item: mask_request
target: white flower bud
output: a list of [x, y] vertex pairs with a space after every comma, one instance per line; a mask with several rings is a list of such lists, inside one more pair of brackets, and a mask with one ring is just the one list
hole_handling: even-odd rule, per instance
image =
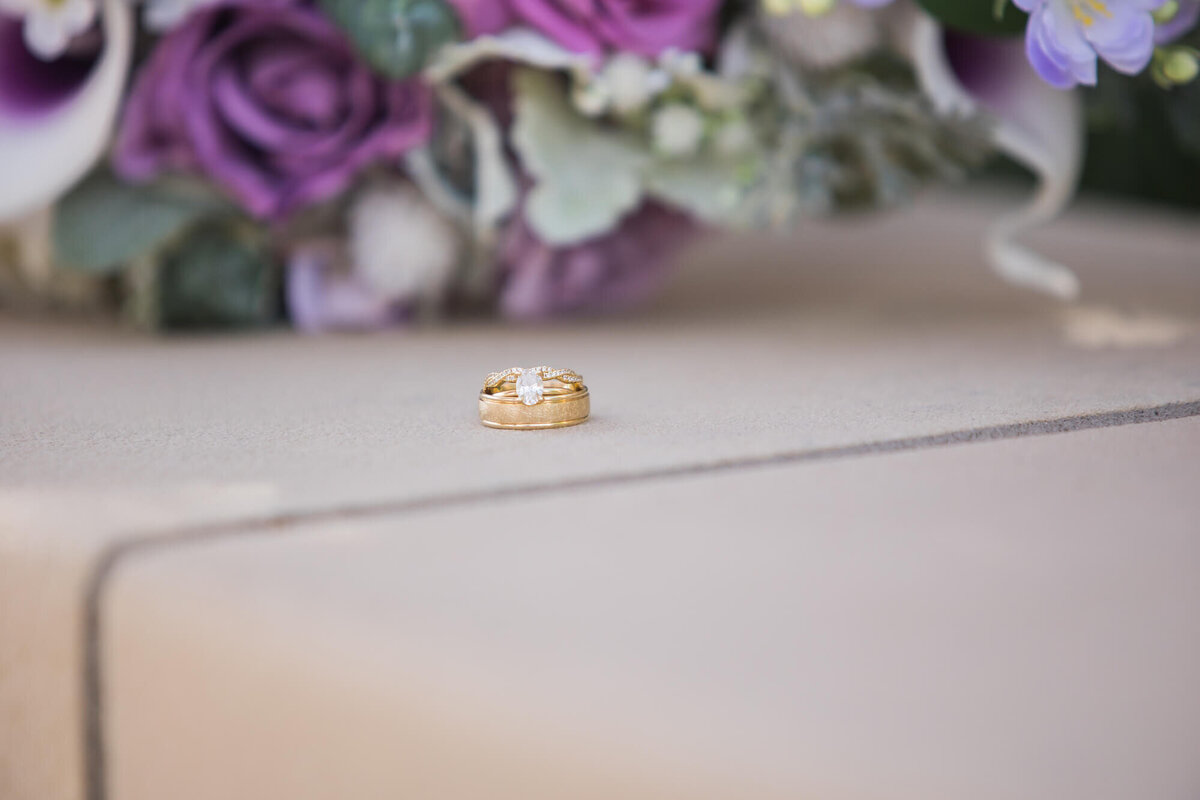
[[608, 85], [594, 77], [589, 77], [577, 82], [573, 86], [571, 98], [575, 109], [589, 117], [596, 117], [606, 112], [609, 108], [611, 101], [611, 93]]
[[763, 26], [772, 44], [790, 60], [804, 67], [815, 69], [829, 69], [863, 56], [881, 45], [882, 39], [877, 16], [872, 10], [849, 3], [840, 3], [817, 14], [795, 13], [782, 17], [773, 17]]
[[678, 103], [673, 103], [662, 108], [655, 113], [652, 120], [652, 139], [656, 150], [667, 157], [685, 157], [695, 154], [702, 144], [705, 132], [705, 121], [701, 114], [692, 107]]
[[618, 113], [629, 113], [644, 107], [661, 88], [654, 81], [653, 68], [648, 62], [636, 54], [628, 53], [618, 53], [611, 58], [604, 69], [603, 76], [609, 90], [612, 106]]
[[29, 50], [43, 60], [52, 61], [60, 57], [66, 50], [72, 38], [86, 31], [96, 19], [97, 9], [95, 0], [58, 0], [54, 2], [37, 2], [17, 4], [13, 8], [24, 12], [24, 41]]
[[1197, 52], [1189, 48], [1183, 47], [1164, 48], [1160, 64], [1163, 75], [1173, 84], [1182, 85], [1189, 83], [1195, 79], [1200, 71]]
[[352, 207], [349, 217], [349, 246], [356, 272], [380, 293], [399, 300], [439, 296], [451, 277], [458, 261], [461, 242], [453, 227], [418, 190], [406, 184], [368, 190]]

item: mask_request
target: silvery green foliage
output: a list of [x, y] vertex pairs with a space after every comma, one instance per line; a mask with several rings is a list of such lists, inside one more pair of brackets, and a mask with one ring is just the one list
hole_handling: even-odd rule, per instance
[[460, 23], [453, 9], [443, 0], [319, 0], [320, 7], [343, 29], [362, 57], [378, 71], [390, 78], [401, 79], [416, 74], [429, 62], [442, 46], [460, 38]]
[[429, 202], [458, 229], [464, 244], [459, 275], [454, 280], [460, 299], [468, 302], [490, 298], [494, 290], [494, 253], [503, 223], [516, 208], [518, 197], [517, 180], [505, 153], [503, 133], [489, 110], [453, 82], [443, 82], [435, 86], [439, 118], [439, 134], [428, 145], [409, 151], [404, 162], [409, 178], [420, 188]]
[[[629, 53], [617, 54], [599, 65], [528, 29], [514, 29], [445, 47], [424, 74], [435, 84], [446, 115], [461, 132], [447, 137], [461, 139], [465, 127], [471, 159], [448, 154], [444, 136], [427, 151], [410, 160], [409, 167], [426, 191], [443, 198], [443, 204], [472, 219], [477, 237], [483, 240], [513, 205], [512, 172], [504, 162], [494, 123], [489, 123], [455, 83], [458, 77], [483, 62], [499, 60], [523, 67], [513, 71], [514, 121], [509, 140], [519, 157], [520, 168], [535, 180], [526, 209], [531, 226], [548, 242], [565, 245], [606, 233], [648, 197], [656, 197], [712, 222], [727, 222], [752, 172], [752, 134], [741, 112], [756, 88], [738, 81], [729, 81], [705, 69], [697, 55], [670, 51], [654, 61]], [[655, 146], [655, 113], [674, 106], [696, 114], [700, 122], [686, 153], [672, 153]], [[469, 161], [474, 177], [454, 174]]]
[[768, 98], [755, 109], [754, 121], [764, 145], [762, 178], [741, 209], [751, 224], [787, 224], [798, 216], [892, 205], [908, 197], [916, 188], [932, 180], [955, 180], [983, 161], [991, 150], [982, 118], [940, 115], [922, 92], [907, 64], [882, 52], [831, 70], [808, 70], [773, 49], [762, 30], [749, 25], [728, 37], [726, 54], [760, 76], [770, 89]]
[[825, 70], [807, 70], [773, 48], [771, 39], [751, 22], [728, 35], [715, 69], [708, 69], [696, 54], [668, 52], [656, 60], [622, 53], [599, 65], [592, 64], [528, 31], [448, 47], [428, 73], [444, 81], [484, 58], [500, 58], [534, 67], [515, 71], [512, 143], [522, 167], [534, 180], [526, 211], [532, 228], [551, 244], [567, 245], [613, 230], [623, 216], [651, 197], [721, 226], [783, 225], [802, 215], [893, 204], [930, 179], [956, 178], [988, 152], [980, 122], [937, 115], [918, 87], [908, 68], [896, 59], [877, 57]]
[[432, 201], [442, 212], [479, 236], [486, 235], [515, 208], [518, 193], [515, 177], [505, 155], [503, 134], [490, 111], [456, 84], [444, 83], [436, 86], [435, 94], [439, 118], [439, 134], [427, 145], [410, 151], [405, 160], [410, 177], [419, 184]]
[[505, 150], [504, 134], [488, 107], [474, 98], [457, 82], [463, 75], [488, 62], [507, 62], [551, 72], [586, 69], [586, 59], [559, 46], [538, 33], [524, 28], [512, 28], [496, 35], [487, 35], [443, 47], [423, 75], [433, 85], [438, 104], [438, 135], [427, 146], [410, 151], [405, 160], [406, 170], [429, 199], [464, 231], [469, 250], [456, 286], [465, 300], [487, 300], [494, 290], [495, 250], [504, 221], [515, 211], [519, 196], [516, 171]]
[[979, 165], [990, 151], [981, 122], [938, 117], [903, 71], [886, 76], [897, 67], [888, 63], [873, 71], [865, 69], [825, 81], [798, 86], [799, 92], [785, 105], [787, 117], [780, 130], [780, 147], [776, 152], [793, 179], [796, 197], [805, 210], [821, 212], [892, 205], [909, 197], [913, 191], [931, 180], [961, 180], [970, 167]]
[[549, 244], [566, 245], [602, 234], [615, 228], [621, 218], [640, 204], [644, 192], [641, 176], [652, 160], [649, 150], [628, 131], [605, 129], [575, 112], [568, 103], [560, 83], [552, 75], [523, 69], [515, 75], [515, 118], [511, 141], [521, 157], [522, 164], [535, 183], [527, 198], [526, 213], [531, 227]]

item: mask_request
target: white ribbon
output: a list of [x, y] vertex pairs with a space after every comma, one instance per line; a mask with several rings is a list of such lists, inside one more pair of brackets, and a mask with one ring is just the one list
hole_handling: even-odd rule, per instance
[[1005, 44], [1012, 50], [1002, 63], [989, 64], [989, 92], [975, 95], [962, 85], [946, 58], [942, 27], [926, 14], [906, 3], [894, 9], [893, 36], [898, 47], [912, 62], [924, 90], [940, 113], [971, 115], [981, 109], [992, 118], [991, 138], [995, 147], [1035, 173], [1040, 183], [1031, 203], [995, 221], [988, 230], [983, 247], [993, 270], [1010, 282], [1041, 291], [1066, 301], [1078, 297], [1080, 281], [1070, 269], [1019, 244], [1016, 238], [1058, 216], [1074, 195], [1082, 163], [1083, 145], [1082, 107], [1077, 93], [1053, 89], [1040, 78], [1025, 59], [1020, 39]]

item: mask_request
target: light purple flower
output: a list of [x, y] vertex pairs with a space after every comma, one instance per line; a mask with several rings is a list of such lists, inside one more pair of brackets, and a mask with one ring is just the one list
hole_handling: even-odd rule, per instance
[[1097, 77], [1097, 59], [1102, 58], [1115, 69], [1126, 74], [1138, 74], [1150, 63], [1155, 43], [1155, 25], [1151, 12], [1164, 4], [1167, 0], [1014, 0], [1015, 4], [1030, 14], [1026, 35], [1026, 51], [1031, 62], [1041, 77], [1053, 87], [1065, 89], [1081, 84], [1095, 85]]
[[662, 284], [673, 256], [699, 232], [697, 225], [685, 214], [651, 202], [626, 217], [615, 231], [576, 245], [558, 248], [545, 244], [530, 228], [521, 213], [516, 216], [503, 235], [500, 257], [501, 285], [499, 303], [503, 315], [516, 318], [532, 319], [583, 311], [607, 311], [625, 308], [644, 300]]
[[516, 22], [536, 28], [567, 49], [577, 52], [599, 55], [612, 51], [626, 51], [654, 57], [669, 48], [691, 51], [706, 51], [713, 45], [716, 32], [716, 16], [721, 0], [506, 0]]
[[128, 102], [114, 151], [114, 165], [120, 176], [133, 181], [151, 180], [166, 170], [198, 171], [218, 183], [254, 216], [278, 219], [306, 205], [339, 195], [366, 165], [397, 157], [430, 137], [432, 114], [429, 90], [418, 81], [388, 82], [374, 74], [354, 53], [342, 34], [325, 17], [305, 5], [264, 1], [253, 5], [224, 5], [198, 13], [160, 41], [138, 77]]
[[405, 320], [408, 315], [407, 307], [377, 290], [350, 267], [350, 258], [342, 241], [333, 238], [308, 240], [297, 245], [290, 254], [285, 275], [285, 287], [288, 316], [298, 330], [308, 333], [331, 331], [370, 331], [394, 326]]

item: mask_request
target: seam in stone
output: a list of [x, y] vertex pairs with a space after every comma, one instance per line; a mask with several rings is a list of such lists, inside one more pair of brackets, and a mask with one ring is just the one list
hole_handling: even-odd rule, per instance
[[976, 442], [1001, 440], [1147, 423], [1200, 416], [1200, 400], [1042, 420], [1028, 421], [854, 445], [836, 446], [667, 467], [507, 488], [451, 493], [410, 500], [337, 507], [315, 511], [287, 513], [229, 522], [184, 527], [165, 533], [131, 535], [104, 548], [91, 568], [83, 594], [83, 695], [84, 783], [86, 800], [107, 800], [107, 769], [104, 727], [102, 645], [103, 628], [102, 607], [106, 588], [119, 565], [132, 555], [225, 538], [240, 534], [286, 533], [302, 526], [345, 520], [363, 519], [545, 495], [566, 491], [619, 486], [642, 482], [803, 463], [927, 449]]

